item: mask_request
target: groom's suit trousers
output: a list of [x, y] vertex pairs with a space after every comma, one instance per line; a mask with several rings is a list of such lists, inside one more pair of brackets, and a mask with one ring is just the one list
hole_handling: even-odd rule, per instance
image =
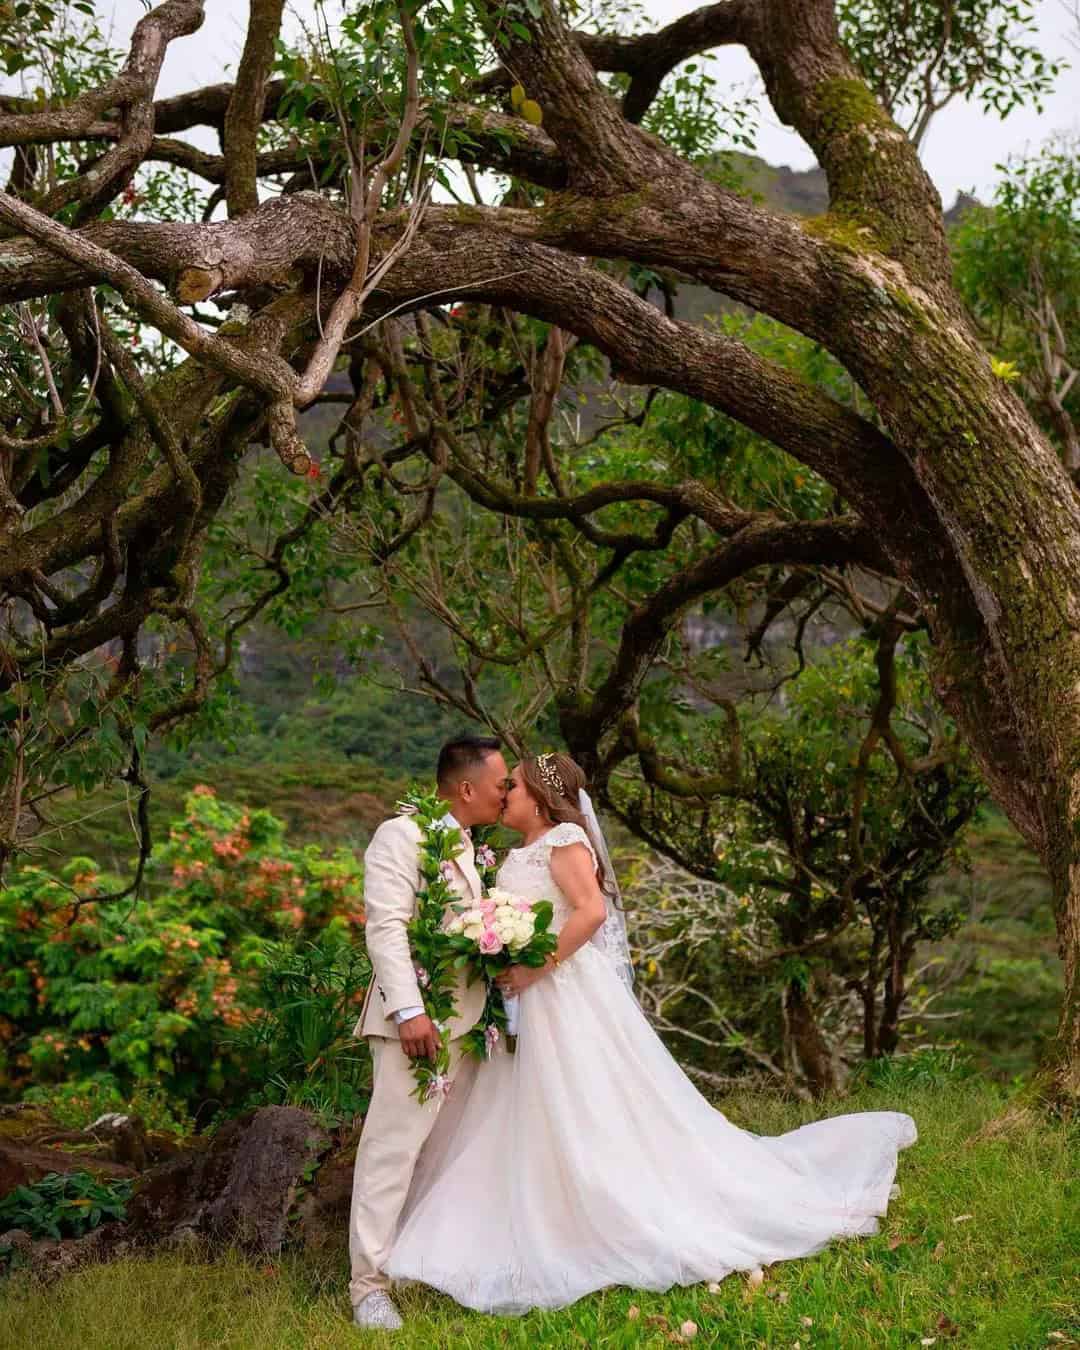
[[[419, 1154], [434, 1125], [441, 1107], [434, 1102], [422, 1104], [410, 1095], [416, 1085], [411, 1062], [396, 1039], [372, 1036], [369, 1040], [373, 1062], [373, 1093], [355, 1162], [350, 1231], [350, 1298], [354, 1307], [372, 1291], [389, 1287], [389, 1279], [381, 1272], [392, 1245]], [[456, 1078], [462, 1059], [462, 1041], [458, 1039], [450, 1042], [450, 1078]]]

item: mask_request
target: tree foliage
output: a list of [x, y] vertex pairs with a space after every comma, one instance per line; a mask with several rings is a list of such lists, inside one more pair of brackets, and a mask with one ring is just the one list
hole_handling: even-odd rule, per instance
[[1080, 361], [1080, 160], [1075, 143], [1052, 141], [1037, 154], [1006, 164], [993, 207], [975, 209], [965, 217], [955, 241], [958, 286], [982, 325], [997, 357], [1002, 378], [1018, 380], [1025, 397], [1054, 441], [1074, 479], [1080, 472], [1080, 433], [1077, 429], [1080, 395], [1077, 376]]
[[1029, 0], [1003, 4], [990, 0], [945, 0], [842, 0], [837, 9], [844, 41], [853, 59], [884, 106], [905, 128], [916, 145], [922, 143], [934, 115], [955, 99], [977, 100], [984, 109], [1003, 117], [1020, 105], [1040, 107], [1062, 67], [1044, 56], [1038, 47], [1036, 6]]

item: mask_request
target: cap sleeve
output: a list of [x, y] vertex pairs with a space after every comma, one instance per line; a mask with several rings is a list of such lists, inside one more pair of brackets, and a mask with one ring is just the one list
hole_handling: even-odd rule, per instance
[[596, 861], [596, 853], [586, 831], [580, 826], [572, 822], [562, 822], [555, 826], [545, 837], [544, 841], [550, 849], [575, 844], [584, 844], [592, 857], [595, 865]]

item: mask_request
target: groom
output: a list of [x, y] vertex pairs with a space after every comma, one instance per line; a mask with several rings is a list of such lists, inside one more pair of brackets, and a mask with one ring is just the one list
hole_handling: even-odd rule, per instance
[[[397, 1330], [403, 1323], [388, 1293], [389, 1281], [381, 1270], [391, 1248], [420, 1150], [434, 1125], [438, 1109], [435, 1103], [420, 1104], [411, 1094], [415, 1086], [411, 1060], [436, 1055], [440, 1034], [424, 1009], [405, 929], [415, 913], [422, 831], [410, 815], [400, 815], [379, 825], [365, 853], [365, 934], [373, 975], [354, 1034], [368, 1037], [373, 1063], [373, 1090], [356, 1159], [350, 1224], [351, 1296], [356, 1326]], [[508, 771], [497, 739], [464, 735], [442, 746], [436, 772], [439, 794], [451, 804], [446, 823], [461, 830], [463, 845], [454, 862], [449, 887], [465, 900], [479, 900], [482, 889], [469, 834], [470, 826], [496, 823], [504, 806]], [[455, 1077], [462, 1058], [460, 1039], [482, 1016], [485, 998], [483, 981], [467, 986], [463, 971], [454, 994], [456, 1015], [450, 1026], [450, 1077]]]

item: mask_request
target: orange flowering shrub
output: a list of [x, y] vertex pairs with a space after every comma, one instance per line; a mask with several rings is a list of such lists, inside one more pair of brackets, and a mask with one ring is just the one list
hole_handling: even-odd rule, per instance
[[0, 894], [0, 1097], [16, 1097], [32, 1087], [96, 1083], [125, 1095], [148, 1086], [193, 1109], [210, 1098], [226, 1105], [259, 1083], [260, 1065], [242, 1051], [236, 1034], [265, 1014], [258, 988], [266, 964], [284, 952], [317, 944], [328, 949], [362, 947], [362, 874], [358, 860], [345, 849], [328, 856], [315, 846], [295, 848], [286, 843], [283, 824], [269, 813], [220, 802], [210, 787], [200, 785], [186, 798], [185, 813], [152, 854], [142, 897], [110, 903], [79, 903], [121, 885], [87, 858], [76, 858], [54, 875], [38, 867], [23, 867]]

